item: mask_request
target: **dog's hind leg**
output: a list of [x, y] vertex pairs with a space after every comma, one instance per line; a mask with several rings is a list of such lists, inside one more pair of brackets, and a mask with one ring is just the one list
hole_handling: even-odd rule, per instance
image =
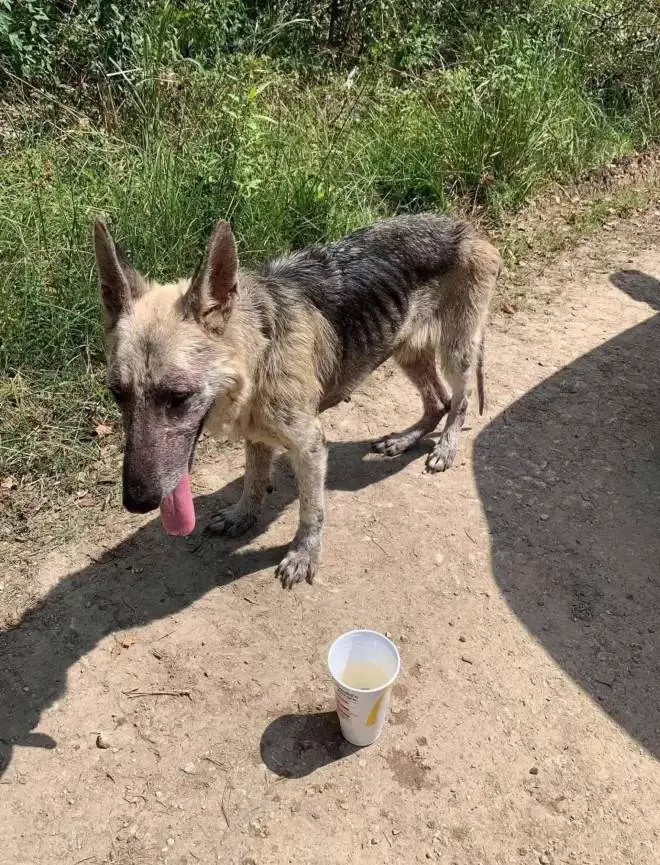
[[442, 368], [452, 389], [451, 407], [442, 433], [426, 463], [427, 470], [431, 472], [443, 471], [451, 467], [457, 455], [461, 430], [463, 426], [471, 393], [472, 376], [476, 369], [479, 395], [479, 408], [483, 412], [483, 344], [489, 304], [500, 268], [499, 253], [488, 242], [480, 239], [469, 238], [461, 244], [459, 261], [452, 274], [447, 275], [443, 291], [438, 298], [442, 319], [442, 329], [439, 346]]
[[299, 522], [297, 531], [287, 554], [275, 571], [284, 588], [291, 588], [295, 584], [304, 580], [311, 584], [319, 565], [321, 549], [321, 538], [324, 519], [324, 491], [327, 461], [327, 450], [320, 420], [316, 416], [303, 424], [297, 422], [298, 434], [291, 441], [289, 456], [297, 479], [299, 492]]
[[271, 482], [271, 469], [273, 457], [273, 449], [265, 444], [246, 441], [246, 464], [243, 491], [241, 497], [237, 503], [221, 511], [212, 518], [207, 528], [211, 534], [224, 535], [236, 537], [247, 531], [256, 523]]
[[451, 407], [443, 430], [437, 443], [426, 460], [426, 469], [430, 472], [443, 472], [452, 466], [458, 452], [459, 442], [472, 389], [472, 377], [477, 366], [483, 332], [483, 326], [468, 307], [467, 311], [461, 310], [461, 314], [445, 315], [440, 354], [441, 364], [451, 390]]
[[462, 355], [448, 358], [445, 371], [448, 382], [452, 389], [451, 405], [442, 434], [426, 462], [426, 467], [429, 472], [439, 472], [450, 468], [454, 461], [458, 451], [460, 435], [465, 420], [471, 389], [470, 383], [473, 366], [470, 355]]
[[398, 433], [392, 433], [373, 443], [372, 447], [374, 451], [390, 456], [395, 456], [409, 449], [425, 436], [434, 430], [443, 416], [449, 411], [451, 399], [437, 372], [435, 350], [430, 346], [420, 350], [404, 344], [394, 355], [401, 368], [419, 391], [423, 402], [423, 414], [419, 421], [410, 427]]

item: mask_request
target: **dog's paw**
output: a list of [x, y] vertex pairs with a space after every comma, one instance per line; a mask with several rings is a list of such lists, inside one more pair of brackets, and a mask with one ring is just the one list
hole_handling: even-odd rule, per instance
[[456, 449], [451, 447], [445, 442], [442, 439], [434, 448], [427, 458], [426, 463], [426, 470], [431, 473], [441, 472], [449, 469], [452, 465], [456, 456]]
[[296, 584], [305, 580], [311, 585], [318, 569], [319, 561], [318, 552], [304, 549], [291, 549], [277, 567], [275, 574], [282, 584], [283, 588], [291, 588]]
[[391, 434], [371, 443], [372, 450], [377, 453], [392, 457], [400, 454], [409, 449], [420, 438], [401, 434]]
[[258, 516], [252, 512], [246, 512], [235, 505], [222, 510], [211, 519], [206, 530], [210, 534], [224, 536], [235, 538], [243, 534], [255, 525]]

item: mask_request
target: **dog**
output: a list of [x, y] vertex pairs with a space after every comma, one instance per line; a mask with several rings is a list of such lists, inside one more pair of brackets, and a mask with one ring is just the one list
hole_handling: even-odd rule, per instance
[[[102, 222], [95, 223], [95, 245], [108, 352], [107, 383], [120, 409], [124, 428], [123, 505], [131, 512], [145, 513], [160, 507], [163, 524], [170, 534], [190, 534], [196, 524], [189, 479], [195, 448], [203, 427], [212, 435], [233, 434], [246, 439], [246, 462], [243, 492], [238, 502], [212, 518], [209, 531], [234, 537], [248, 530], [256, 521], [271, 482], [271, 467], [276, 450], [288, 452], [299, 487], [299, 524], [291, 546], [275, 572], [284, 587], [313, 579], [320, 561], [327, 451], [319, 414], [349, 397], [357, 384], [391, 356], [421, 393], [423, 416], [406, 430], [386, 436], [373, 445], [378, 453], [395, 457], [433, 431], [446, 414], [445, 426], [425, 463], [429, 473], [447, 470], [455, 460], [475, 372], [481, 413], [484, 405], [483, 348], [489, 305], [501, 264], [497, 250], [468, 223], [440, 215], [424, 214], [387, 218], [326, 245], [313, 246], [267, 263], [254, 272], [239, 270], [236, 240], [227, 221], [216, 223], [204, 259], [191, 279], [161, 285], [142, 276], [128, 263]], [[438, 359], [451, 390], [451, 395], [436, 371]]]

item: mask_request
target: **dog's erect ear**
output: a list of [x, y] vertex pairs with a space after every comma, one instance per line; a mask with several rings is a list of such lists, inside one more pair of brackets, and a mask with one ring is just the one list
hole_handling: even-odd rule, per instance
[[96, 221], [94, 227], [94, 236], [96, 264], [100, 282], [100, 290], [105, 316], [106, 327], [109, 329], [113, 327], [120, 315], [128, 309], [132, 301], [144, 292], [144, 282], [141, 276], [125, 259], [122, 254], [116, 247], [107, 227], [101, 221]]
[[238, 259], [236, 242], [229, 223], [221, 219], [216, 224], [210, 239], [205, 260], [194, 275], [184, 301], [184, 307], [187, 315], [191, 315], [200, 323], [213, 330], [222, 330], [234, 304], [238, 285]]

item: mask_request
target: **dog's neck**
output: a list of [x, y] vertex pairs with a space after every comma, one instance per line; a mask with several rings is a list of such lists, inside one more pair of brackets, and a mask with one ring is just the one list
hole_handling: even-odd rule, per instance
[[270, 310], [263, 309], [263, 292], [258, 289], [259, 277], [249, 272], [240, 271], [237, 293], [233, 308], [220, 335], [214, 339], [222, 384], [218, 395], [210, 411], [205, 424], [205, 430], [211, 435], [241, 438], [249, 421], [250, 403], [253, 391], [257, 366], [269, 343], [270, 322]]

